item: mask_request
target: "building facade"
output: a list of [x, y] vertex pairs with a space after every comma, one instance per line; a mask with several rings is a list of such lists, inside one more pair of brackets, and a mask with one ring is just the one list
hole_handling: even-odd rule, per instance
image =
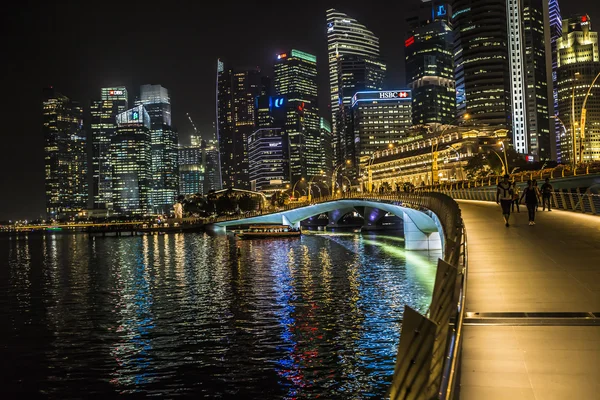
[[563, 129], [560, 120], [558, 94], [558, 64], [557, 41], [562, 35], [562, 18], [559, 5], [558, 0], [549, 0], [549, 21], [551, 48], [552, 68], [551, 76], [552, 78], [552, 88], [553, 108], [555, 119], [553, 124], [554, 130], [554, 144], [555, 158], [558, 163], [562, 163], [560, 140]]
[[[470, 127], [457, 127], [449, 129], [442, 134], [433, 134], [421, 135], [407, 138], [392, 148], [387, 149], [374, 153], [372, 161], [366, 166], [366, 170], [361, 179], [365, 191], [379, 191], [400, 190], [406, 182], [416, 187], [440, 183], [450, 183], [467, 179], [465, 168], [468, 164], [468, 160], [479, 153], [492, 157], [491, 152], [499, 152], [498, 138], [505, 138], [509, 132], [502, 126], [481, 126], [476, 128]], [[438, 151], [433, 151], [434, 146]]]
[[86, 136], [83, 127], [83, 110], [80, 105], [52, 88], [45, 88], [43, 92], [42, 115], [42, 132], [44, 137], [46, 214], [48, 218], [60, 218], [72, 216], [86, 209], [88, 200]]
[[432, 1], [425, 3], [408, 17], [409, 33], [405, 41], [406, 67], [406, 81], [413, 94], [413, 114], [412, 121], [413, 125], [436, 124], [451, 124], [456, 118], [456, 95], [454, 75], [453, 36], [450, 19], [451, 15], [451, 8], [449, 3]]
[[452, 20], [454, 33], [455, 74], [457, 98], [457, 116], [462, 120], [468, 120], [472, 123], [511, 126], [510, 117], [511, 113], [509, 68], [506, 6], [508, 0], [454, 0], [452, 4], [453, 16]]
[[522, 0], [522, 16], [524, 55], [526, 98], [525, 102], [526, 110], [527, 142], [528, 154], [535, 160], [546, 161], [555, 159], [554, 150], [554, 131], [551, 126], [551, 116], [553, 114], [552, 77], [552, 53], [551, 30], [549, 24], [548, 0]]
[[278, 102], [282, 104], [270, 104], [270, 109], [277, 108], [284, 108], [284, 121], [278, 121], [276, 116], [272, 115], [276, 127], [282, 128], [285, 142], [289, 143], [289, 180], [294, 183], [304, 177], [308, 179], [313, 176], [321, 174], [321, 167], [323, 156], [320, 140], [320, 122], [317, 89], [317, 60], [315, 55], [293, 49], [285, 53], [277, 54], [274, 66], [274, 87], [275, 97], [272, 98], [272, 102]]
[[121, 215], [145, 215], [151, 212], [152, 171], [151, 134], [151, 118], [143, 105], [139, 105], [131, 109], [117, 115], [117, 132], [111, 142], [111, 154], [113, 194], [113, 208], [115, 213]]
[[326, 176], [330, 176], [333, 170], [334, 159], [333, 148], [333, 134], [331, 125], [330, 121], [322, 117], [320, 119], [321, 142], [321, 146], [323, 153], [323, 157], [322, 161], [321, 168]]
[[453, 0], [452, 6], [455, 41], [454, 49], [458, 118], [476, 125], [502, 125], [511, 130], [512, 145], [518, 153], [530, 156], [530, 160], [543, 160], [551, 158], [549, 119], [552, 106], [549, 96], [549, 63], [550, 41], [547, 33], [548, 3], [542, 0]]
[[343, 164], [347, 157], [353, 129], [349, 125], [351, 118], [351, 103], [352, 97], [357, 91], [374, 90], [382, 90], [386, 71], [386, 66], [380, 56], [379, 43], [379, 38], [362, 24], [345, 14], [334, 9], [329, 9], [326, 14], [327, 22], [326, 32], [327, 36], [332, 124], [336, 164]]
[[195, 139], [190, 146], [179, 146], [178, 154], [179, 168], [179, 194], [182, 195], [205, 194], [205, 189], [204, 185], [205, 179], [205, 161], [203, 156], [202, 141], [199, 144]]
[[251, 182], [251, 190], [262, 191], [268, 187], [272, 187], [277, 185], [281, 186], [289, 183], [289, 160], [286, 149], [287, 145], [284, 131], [280, 128], [260, 128], [250, 135], [248, 142], [250, 183]]
[[222, 187], [227, 188], [250, 189], [249, 178], [248, 151], [247, 147], [248, 138], [255, 130], [254, 116], [255, 98], [261, 94], [262, 82], [259, 70], [244, 70], [224, 69], [219, 61], [217, 84], [217, 132], [220, 156]]
[[93, 189], [92, 187], [93, 203], [93, 209], [105, 209], [108, 213], [112, 212], [112, 167], [110, 163], [110, 152], [111, 140], [116, 134], [117, 129], [116, 118], [117, 115], [127, 110], [128, 106], [128, 93], [126, 87], [110, 87], [101, 89], [101, 95], [99, 100], [92, 100], [90, 109], [92, 144], [93, 150], [92, 159]]
[[178, 179], [179, 179], [177, 158], [178, 154], [178, 135], [172, 126], [171, 105], [168, 90], [160, 85], [141, 85], [139, 103], [143, 105], [148, 113], [151, 123], [150, 131], [152, 152], [151, 174], [152, 178], [151, 204], [153, 212], [163, 214], [171, 211], [179, 189]]
[[364, 170], [364, 166], [375, 152], [385, 149], [398, 143], [406, 137], [407, 130], [412, 124], [412, 98], [410, 90], [397, 90], [393, 91], [369, 91], [356, 93], [352, 103], [354, 135], [353, 164], [359, 167], [354, 169], [355, 173], [354, 178], [358, 178], [360, 170]]
[[600, 160], [600, 91], [600, 81], [595, 80], [600, 72], [600, 52], [598, 48], [598, 33], [593, 31], [590, 17], [585, 14], [562, 20], [562, 36], [557, 40], [558, 58], [558, 86], [559, 114], [564, 127], [560, 135], [561, 161], [566, 164], [575, 164]]

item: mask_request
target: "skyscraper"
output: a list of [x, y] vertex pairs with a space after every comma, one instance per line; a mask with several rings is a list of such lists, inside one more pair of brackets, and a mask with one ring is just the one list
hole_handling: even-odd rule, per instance
[[254, 117], [255, 98], [260, 95], [262, 87], [259, 69], [245, 70], [224, 69], [219, 61], [217, 89], [217, 132], [220, 156], [222, 187], [227, 188], [232, 187], [242, 189], [249, 189], [248, 153], [247, 146], [248, 137], [255, 130]]
[[597, 32], [592, 31], [591, 20], [589, 16], [585, 14], [562, 20], [562, 36], [557, 40], [558, 58], [558, 86], [559, 114], [564, 126], [560, 136], [561, 140], [561, 159], [563, 163], [579, 163], [600, 160], [600, 96], [599, 98], [600, 81], [596, 81], [592, 87], [593, 82], [600, 72], [600, 56], [598, 36]]
[[522, 14], [524, 57], [526, 96], [525, 104], [526, 108], [527, 144], [528, 154], [536, 160], [546, 161], [553, 159], [553, 150], [554, 145], [552, 135], [550, 117], [553, 109], [552, 88], [552, 65], [550, 32], [547, 22], [549, 17], [547, 0], [522, 0]]
[[[389, 145], [393, 145], [401, 141], [406, 135], [407, 129], [411, 126], [412, 114], [412, 99], [410, 90], [395, 90], [391, 91], [375, 91], [359, 92], [355, 94], [352, 105], [355, 149], [353, 164], [362, 168], [366, 160], [377, 151], [386, 149]], [[354, 168], [354, 178], [358, 178], [359, 168]]]
[[548, 159], [550, 155], [549, 119], [550, 101], [548, 97], [548, 79], [546, 55], [550, 50], [550, 42], [546, 38], [544, 21], [548, 18], [548, 4], [541, 0], [454, 0], [452, 5], [455, 42], [454, 51], [458, 117], [475, 124], [500, 125], [512, 131], [512, 143], [517, 152], [531, 156], [535, 159]]
[[[296, 182], [303, 177], [307, 179], [320, 174], [323, 155], [320, 140], [320, 122], [317, 92], [317, 61], [315, 55], [293, 49], [285, 53], [277, 54], [274, 66], [274, 88], [276, 96], [284, 96], [287, 100], [282, 103], [285, 110], [285, 115], [282, 128], [289, 144], [289, 165], [291, 182]], [[280, 98], [273, 101], [281, 101]]]
[[209, 140], [206, 144], [206, 148], [203, 148], [204, 154], [204, 166], [205, 170], [204, 185], [204, 192], [205, 194], [212, 190], [216, 191], [221, 190], [221, 185], [219, 152], [218, 142], [215, 140]]
[[468, 119], [472, 122], [480, 124], [511, 126], [510, 78], [509, 69], [506, 0], [454, 0], [452, 4], [454, 37], [455, 71], [457, 98], [457, 109], [458, 117], [462, 119]]
[[142, 85], [140, 89], [140, 97], [139, 104], [143, 105], [148, 113], [151, 123], [150, 131], [152, 154], [151, 174], [152, 179], [151, 203], [153, 212], [160, 213], [170, 213], [179, 189], [178, 180], [179, 176], [177, 171], [178, 165], [177, 159], [178, 153], [178, 136], [172, 126], [170, 96], [167, 89], [159, 85]]
[[71, 216], [85, 209], [87, 205], [88, 197], [87, 172], [87, 154], [85, 133], [83, 129], [83, 111], [79, 104], [62, 95], [52, 88], [45, 88], [43, 92], [42, 121], [42, 131], [45, 142], [45, 178], [46, 210], [48, 218], [58, 218], [66, 216]]
[[111, 162], [113, 169], [112, 175], [113, 191], [113, 206], [115, 213], [123, 215], [143, 215], [151, 212], [151, 192], [152, 188], [151, 165], [151, 138], [150, 134], [151, 124], [150, 116], [143, 105], [139, 105], [117, 115], [117, 132], [111, 141]]
[[557, 45], [557, 41], [562, 35], [562, 19], [558, 0], [549, 0], [549, 21], [551, 44], [552, 72], [552, 87], [553, 95], [554, 115], [557, 117], [554, 122], [554, 135], [555, 141], [556, 161], [561, 163], [562, 161], [560, 141], [562, 129], [559, 113], [558, 86], [558, 68]]
[[326, 176], [330, 176], [332, 172], [333, 168], [334, 159], [333, 148], [333, 137], [331, 123], [330, 121], [322, 117], [320, 119], [321, 142], [321, 146], [323, 150], [323, 158], [321, 162], [321, 168], [324, 172]]
[[92, 100], [90, 111], [91, 119], [91, 129], [93, 150], [92, 161], [93, 185], [93, 207], [96, 209], [105, 209], [109, 212], [112, 211], [112, 167], [110, 163], [110, 153], [111, 139], [116, 133], [117, 127], [116, 120], [116, 116], [127, 109], [128, 103], [128, 95], [126, 87], [110, 87], [101, 89], [101, 95], [99, 100]]
[[412, 121], [413, 125], [434, 124], [450, 124], [455, 120], [456, 108], [456, 96], [454, 76], [453, 41], [452, 26], [450, 22], [451, 9], [448, 3], [436, 1], [430, 1], [424, 3], [407, 18], [409, 33], [405, 41], [406, 65], [406, 81], [413, 94], [413, 114]]
[[287, 157], [287, 145], [284, 132], [281, 128], [260, 128], [250, 135], [248, 143], [249, 161], [249, 174], [252, 190], [264, 190], [270, 185], [282, 185], [289, 182], [289, 160]]
[[352, 96], [358, 91], [371, 90], [382, 90], [386, 67], [380, 57], [379, 44], [379, 38], [356, 20], [343, 13], [330, 8], [327, 12], [327, 27], [329, 70], [333, 135], [334, 139], [334, 151], [337, 163], [343, 162], [351, 151], [352, 129], [348, 125], [351, 120], [351, 114], [350, 109]]
[[189, 195], [198, 193], [203, 194], [205, 193], [204, 183], [205, 179], [205, 162], [203, 158], [202, 143], [203, 141], [198, 142], [193, 140], [191, 146], [179, 146], [179, 154], [178, 158], [179, 164], [179, 194], [185, 195]]

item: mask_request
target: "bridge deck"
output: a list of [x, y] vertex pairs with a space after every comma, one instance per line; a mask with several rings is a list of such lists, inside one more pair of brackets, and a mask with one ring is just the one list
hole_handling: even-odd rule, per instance
[[[600, 217], [558, 211], [537, 213], [536, 226], [528, 226], [527, 210], [522, 205], [520, 214], [513, 215], [510, 228], [504, 227], [499, 207], [494, 203], [459, 201], [467, 230], [469, 249], [469, 267], [466, 311], [471, 318], [466, 321], [461, 372], [461, 399], [514, 399], [587, 399], [600, 398], [600, 325], [597, 320], [570, 318], [582, 313], [595, 313], [600, 317]], [[544, 317], [552, 317], [551, 313], [561, 312], [574, 314], [555, 315], [558, 319], [523, 318], [515, 313], [509, 321], [501, 319], [506, 312], [545, 312]], [[480, 317], [472, 313], [495, 313]], [[576, 326], [591, 322], [592, 326]]]

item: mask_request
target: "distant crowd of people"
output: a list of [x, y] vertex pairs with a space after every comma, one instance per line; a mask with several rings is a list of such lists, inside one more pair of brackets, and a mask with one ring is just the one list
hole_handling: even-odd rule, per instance
[[503, 181], [499, 183], [497, 187], [496, 202], [501, 205], [506, 228], [510, 226], [509, 222], [511, 211], [514, 212], [515, 208], [520, 213], [519, 205], [524, 202], [527, 208], [529, 216], [529, 226], [535, 225], [535, 215], [540, 203], [542, 203], [542, 211], [546, 210], [551, 211], [551, 196], [554, 189], [550, 183], [548, 178], [545, 179], [545, 183], [539, 188], [536, 180], [528, 180], [527, 185], [522, 192], [516, 184], [516, 182], [510, 182], [510, 177], [508, 174], [503, 176]]

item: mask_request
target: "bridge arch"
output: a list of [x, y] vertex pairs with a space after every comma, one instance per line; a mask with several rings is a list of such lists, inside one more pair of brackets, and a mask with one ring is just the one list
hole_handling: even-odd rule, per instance
[[279, 212], [248, 218], [214, 223], [214, 226], [224, 230], [229, 226], [260, 224], [279, 224], [288, 225], [299, 228], [300, 222], [313, 216], [341, 209], [346, 209], [358, 207], [368, 207], [385, 211], [401, 218], [404, 222], [405, 248], [409, 250], [443, 250], [441, 227], [432, 216], [415, 209], [400, 205], [377, 201], [357, 199], [341, 199]]

